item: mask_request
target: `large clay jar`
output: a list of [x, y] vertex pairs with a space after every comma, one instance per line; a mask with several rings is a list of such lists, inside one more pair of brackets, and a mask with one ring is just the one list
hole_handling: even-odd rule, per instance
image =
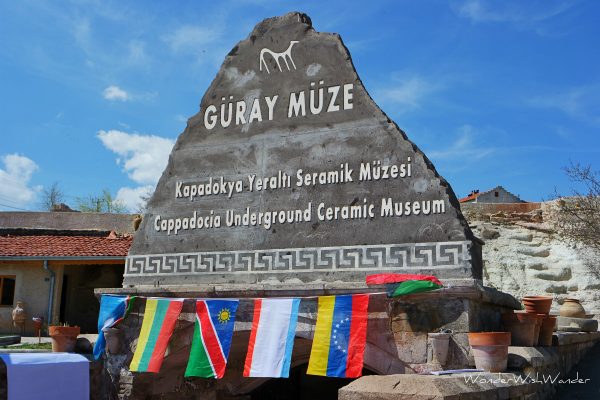
[[549, 314], [551, 308], [552, 302], [552, 297], [548, 296], [525, 296], [522, 301], [525, 307], [525, 311], [528, 313], [539, 314]]
[[53, 326], [49, 326], [48, 329], [49, 336], [52, 338], [52, 352], [73, 352], [75, 348], [76, 340], [80, 332], [80, 327]]
[[14, 327], [23, 328], [27, 317], [26, 312], [23, 307], [24, 302], [20, 301], [17, 301], [17, 305], [16, 306], [12, 311], [12, 315], [13, 325]]
[[571, 298], [567, 298], [562, 305], [559, 310], [559, 315], [563, 317], [580, 318], [585, 318], [586, 314], [585, 310], [581, 304], [579, 300]]
[[511, 333], [512, 342], [510, 343], [514, 346], [524, 346], [529, 347], [533, 346], [535, 341], [536, 327], [538, 320], [537, 314], [521, 313], [506, 313], [502, 315], [502, 319], [505, 329]]
[[469, 333], [468, 336], [475, 360], [476, 368], [491, 372], [501, 372], [505, 371], [507, 367], [508, 351], [508, 347], [511, 341], [511, 332], [482, 332], [480, 333]]
[[552, 338], [556, 323], [556, 316], [545, 316], [540, 329], [539, 338], [539, 346], [552, 346]]

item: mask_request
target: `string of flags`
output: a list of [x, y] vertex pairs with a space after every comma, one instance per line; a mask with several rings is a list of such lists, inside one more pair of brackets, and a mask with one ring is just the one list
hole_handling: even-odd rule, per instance
[[[318, 296], [317, 317], [307, 374], [331, 377], [353, 378], [361, 376], [366, 342], [369, 298], [370, 294]], [[254, 298], [252, 324], [243, 373], [244, 377], [288, 378], [301, 298]], [[185, 377], [222, 378], [225, 372], [233, 334], [239, 299], [195, 299], [195, 317], [193, 338]], [[137, 345], [129, 369], [134, 372], [159, 372], [163, 361], [166, 350], [184, 303], [185, 298], [147, 298], [145, 310]], [[442, 284], [435, 276], [410, 274], [376, 274], [367, 277], [367, 285], [387, 285], [387, 295], [393, 297], [441, 288]], [[104, 350], [105, 342], [102, 329], [116, 326], [130, 313], [135, 296], [124, 296], [102, 295], [98, 324], [99, 336], [94, 349], [94, 358], [99, 358]]]

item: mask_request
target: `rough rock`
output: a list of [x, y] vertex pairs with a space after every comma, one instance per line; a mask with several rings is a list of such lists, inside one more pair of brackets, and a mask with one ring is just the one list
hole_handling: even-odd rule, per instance
[[[556, 313], [566, 297], [578, 298], [588, 313], [600, 314], [600, 254], [583, 246], [570, 244], [549, 229], [550, 224], [546, 222], [540, 224], [530, 223], [525, 227], [520, 223], [505, 220], [501, 223], [489, 223], [484, 216], [476, 220], [469, 221], [476, 235], [486, 239], [483, 248], [484, 270], [484, 284], [509, 293], [518, 298], [528, 295], [552, 295], [554, 299], [552, 310]], [[498, 232], [497, 237], [491, 237], [489, 232]], [[493, 214], [498, 217], [505, 213]]]
[[499, 233], [498, 230], [489, 227], [489, 225], [484, 225], [483, 229], [481, 230], [481, 234], [483, 239], [495, 239], [499, 237]]
[[172, 285], [221, 284], [257, 284], [295, 279], [307, 284], [323, 281], [364, 282], [366, 271], [423, 273], [469, 285], [481, 278], [480, 245], [473, 236], [450, 185], [437, 172], [428, 158], [372, 100], [355, 70], [349, 53], [338, 35], [315, 31], [308, 15], [293, 13], [263, 21], [230, 51], [202, 99], [199, 112], [192, 117], [177, 140], [130, 249], [124, 276], [124, 286], [149, 288]]

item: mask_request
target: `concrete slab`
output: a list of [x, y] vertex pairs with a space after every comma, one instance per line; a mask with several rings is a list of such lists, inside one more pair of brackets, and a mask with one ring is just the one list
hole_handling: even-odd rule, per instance
[[600, 340], [600, 332], [555, 332], [553, 336], [553, 345], [558, 345], [558, 346], [581, 343]]
[[535, 394], [536, 390], [536, 384], [523, 382], [519, 375], [508, 373], [473, 373], [469, 374], [456, 374], [444, 376], [424, 375], [408, 375], [366, 376], [358, 379], [338, 391], [338, 400], [398, 400], [409, 399], [413, 400], [474, 399], [488, 398], [493, 399], [513, 399]]

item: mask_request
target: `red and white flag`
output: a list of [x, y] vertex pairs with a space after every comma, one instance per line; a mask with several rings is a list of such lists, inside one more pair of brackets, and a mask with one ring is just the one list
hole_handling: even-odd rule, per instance
[[244, 377], [289, 377], [289, 373], [300, 299], [255, 299], [252, 328], [244, 370]]

